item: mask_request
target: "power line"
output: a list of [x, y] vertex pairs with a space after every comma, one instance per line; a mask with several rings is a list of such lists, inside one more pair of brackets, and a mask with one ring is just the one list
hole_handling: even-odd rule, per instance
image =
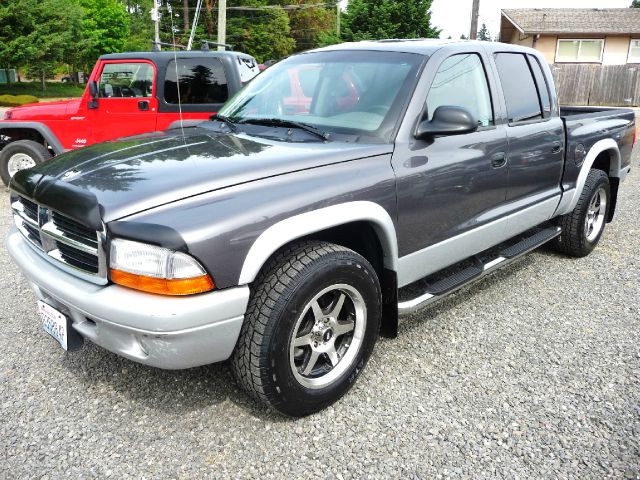
[[[226, 10], [241, 11], [261, 11], [276, 10], [280, 9], [285, 10], [302, 10], [321, 7], [334, 7], [340, 3], [334, 2], [332, 3], [304, 4], [300, 5], [295, 4], [291, 5], [270, 5], [250, 7], [251, 6], [235, 6], [227, 7]], [[211, 10], [219, 10], [219, 6], [214, 6]], [[189, 7], [188, 10], [196, 10], [198, 7]]]

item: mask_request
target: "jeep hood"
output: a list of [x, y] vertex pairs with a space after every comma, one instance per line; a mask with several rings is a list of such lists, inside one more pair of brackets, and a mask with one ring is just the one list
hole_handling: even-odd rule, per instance
[[18, 172], [11, 182], [11, 189], [94, 227], [99, 227], [100, 221], [107, 222], [188, 197], [254, 180], [355, 159], [390, 153], [393, 146], [384, 144], [369, 145], [339, 142], [317, 142], [291, 143], [240, 134], [221, 134], [202, 127], [185, 128], [185, 136], [178, 130], [141, 135], [98, 144], [66, 153], [33, 169]]
[[79, 99], [66, 100], [36, 103], [25, 105], [18, 107], [14, 107], [10, 109], [12, 121], [45, 120], [52, 117], [60, 117], [73, 112], [77, 111], [81, 100]]

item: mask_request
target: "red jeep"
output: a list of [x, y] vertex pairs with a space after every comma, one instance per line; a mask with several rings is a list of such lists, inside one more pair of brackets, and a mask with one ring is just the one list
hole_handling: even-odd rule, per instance
[[183, 120], [191, 124], [207, 119], [247, 82], [259, 72], [257, 61], [247, 54], [228, 51], [176, 51], [177, 63], [174, 59], [174, 51], [112, 54], [101, 56], [96, 63], [83, 96], [77, 99], [28, 105], [8, 110], [0, 122], [0, 175], [5, 186], [17, 171], [31, 167], [65, 151], [112, 139], [180, 126], [180, 108]]

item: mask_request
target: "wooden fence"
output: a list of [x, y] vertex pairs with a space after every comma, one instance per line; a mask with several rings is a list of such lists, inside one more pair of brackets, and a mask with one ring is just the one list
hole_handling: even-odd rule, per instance
[[570, 105], [595, 105], [618, 106], [640, 106], [640, 64], [612, 65], [607, 66], [586, 64], [553, 64], [551, 66], [561, 104]]

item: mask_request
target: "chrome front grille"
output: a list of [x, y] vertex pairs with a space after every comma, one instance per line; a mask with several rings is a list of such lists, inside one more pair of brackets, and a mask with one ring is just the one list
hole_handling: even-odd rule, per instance
[[58, 212], [35, 203], [23, 197], [19, 196], [11, 203], [15, 224], [27, 240], [48, 258], [53, 260], [62, 268], [71, 273], [99, 284], [106, 284], [106, 256], [103, 250], [101, 232], [97, 232]]

